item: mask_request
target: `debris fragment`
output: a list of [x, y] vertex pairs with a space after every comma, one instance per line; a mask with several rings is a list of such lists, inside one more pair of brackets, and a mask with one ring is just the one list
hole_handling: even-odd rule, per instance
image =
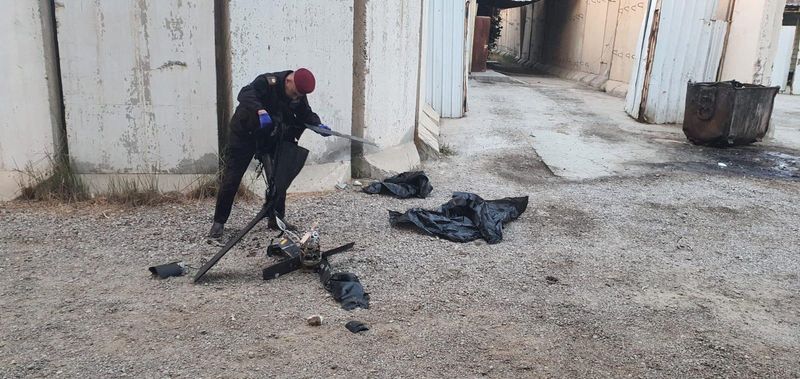
[[282, 260], [263, 269], [262, 276], [264, 280], [271, 280], [303, 268], [319, 273], [320, 281], [325, 288], [345, 310], [351, 310], [357, 308], [369, 309], [369, 295], [364, 290], [357, 276], [346, 272], [334, 273], [328, 260], [329, 257], [351, 249], [355, 243], [350, 243], [324, 252], [320, 252], [319, 241], [319, 235], [313, 230], [300, 238], [293, 233], [271, 244], [267, 250], [267, 255], [281, 257]]
[[359, 187], [363, 185], [361, 181], [356, 180], [352, 183], [354, 187], [355, 186], [359, 186]]
[[405, 172], [385, 179], [381, 182], [377, 181], [363, 188], [363, 192], [371, 194], [385, 194], [394, 196], [403, 199], [412, 197], [425, 198], [431, 193], [433, 189], [428, 178], [423, 171], [417, 171], [415, 172]]
[[545, 277], [546, 282], [551, 285], [559, 282], [559, 280], [557, 277], [551, 276], [549, 276], [549, 275]]
[[528, 203], [528, 197], [505, 198], [497, 200], [485, 200], [473, 193], [456, 192], [450, 201], [444, 204], [436, 212], [417, 208], [410, 209], [404, 213], [389, 211], [390, 222], [392, 226], [413, 226], [430, 234], [456, 242], [467, 242], [482, 238], [490, 244], [498, 243], [502, 240], [504, 224], [516, 219], [526, 210]]
[[350, 331], [353, 333], [358, 333], [360, 332], [369, 330], [369, 327], [365, 324], [359, 321], [354, 320], [347, 323], [346, 323], [345, 327]]
[[718, 164], [719, 167], [724, 168], [728, 166], [727, 164], [720, 162]]
[[330, 292], [333, 297], [336, 301], [341, 303], [342, 308], [349, 311], [356, 308], [369, 309], [369, 294], [365, 291], [358, 277], [354, 274], [346, 272], [332, 273], [330, 265], [325, 258], [319, 266], [320, 281], [328, 292]]
[[320, 326], [322, 323], [323, 318], [319, 315], [311, 315], [313, 316], [309, 316], [306, 320], [309, 326]]
[[347, 184], [342, 182], [340, 182], [336, 184], [335, 187], [340, 190], [343, 190], [347, 188]]
[[184, 275], [186, 272], [186, 265], [182, 262], [173, 262], [171, 263], [149, 267], [149, 271], [150, 271], [152, 275], [157, 276], [162, 279], [175, 276], [175, 277]]

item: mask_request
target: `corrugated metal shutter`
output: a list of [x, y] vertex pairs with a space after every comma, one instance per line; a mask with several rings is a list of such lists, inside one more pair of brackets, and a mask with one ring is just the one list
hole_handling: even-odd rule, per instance
[[465, 39], [466, 9], [464, 0], [430, 0], [428, 4], [427, 32], [426, 83], [425, 99], [441, 117], [450, 118], [462, 117], [464, 112], [465, 80]]
[[[723, 20], [713, 20], [719, 0], [697, 0], [693, 1], [673, 0], [662, 0], [659, 9], [655, 9], [657, 1], [650, 0], [650, 15], [640, 40], [639, 68], [633, 73], [626, 111], [635, 118], [652, 123], [677, 123], [683, 120], [687, 82], [716, 81], [724, 46], [728, 22]], [[650, 52], [654, 45], [656, 50]]]

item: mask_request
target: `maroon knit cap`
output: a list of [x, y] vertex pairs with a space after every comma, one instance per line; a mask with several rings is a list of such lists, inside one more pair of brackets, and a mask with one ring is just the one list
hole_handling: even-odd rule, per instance
[[297, 89], [299, 93], [305, 95], [313, 92], [315, 88], [315, 78], [312, 72], [305, 68], [300, 68], [294, 72], [294, 82]]

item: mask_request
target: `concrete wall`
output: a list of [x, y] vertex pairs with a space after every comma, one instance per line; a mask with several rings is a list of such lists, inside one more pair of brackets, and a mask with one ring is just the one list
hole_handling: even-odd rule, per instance
[[[218, 166], [218, 118], [234, 107], [239, 89], [264, 72], [307, 67], [317, 75], [317, 91], [308, 97], [313, 109], [336, 131], [364, 136], [380, 144], [379, 149], [354, 152], [373, 166], [373, 173], [410, 170], [420, 163], [413, 141], [418, 102], [422, 2], [418, 1], [316, 0], [285, 1], [235, 0], [218, 2], [202, 0], [57, 1], [41, 0], [3, 3], [0, 68], [4, 119], [0, 131], [0, 178], [32, 161], [39, 162], [57, 146], [69, 146], [69, 157], [98, 193], [113, 179], [156, 175], [162, 190], [185, 189], [198, 175], [215, 173]], [[311, 150], [309, 163], [290, 191], [326, 190], [351, 177], [351, 143], [343, 139], [322, 137], [308, 131], [299, 143]], [[454, 83], [451, 92], [462, 92], [464, 82]], [[61, 58], [56, 59], [55, 31]], [[47, 5], [47, 15], [39, 11], [39, 4]], [[3, 186], [11, 180], [0, 180]]]
[[[362, 4], [362, 12], [356, 16], [357, 27], [363, 28], [364, 48], [363, 55], [365, 70], [354, 70], [355, 80], [360, 81], [363, 92], [355, 91], [354, 101], [363, 102], [363, 126], [356, 122], [354, 133], [377, 143], [380, 147], [380, 151], [365, 146], [364, 155], [365, 164], [358, 167], [357, 174], [377, 177], [409, 170], [421, 163], [414, 142], [418, 91], [422, 6], [421, 1], [407, 0], [395, 0], [390, 2], [368, 1]], [[358, 108], [353, 111], [361, 112]]]
[[522, 8], [513, 8], [502, 10], [500, 13], [502, 30], [497, 42], [497, 52], [501, 54], [516, 58], [520, 56], [521, 52], [521, 33], [520, 29], [522, 27]]
[[771, 81], [772, 72], [786, 0], [737, 0], [734, 5], [726, 53], [723, 61], [722, 80], [737, 80], [751, 83], [769, 85]]
[[[249, 83], [257, 76], [263, 73], [306, 67], [314, 73], [317, 81], [315, 92], [308, 96], [309, 103], [325, 124], [342, 133], [351, 134], [353, 81], [352, 71], [353, 59], [353, 0], [303, 0], [272, 2], [270, 6], [259, 0], [232, 0], [230, 4], [232, 71], [234, 106], [240, 88]], [[350, 174], [350, 144], [347, 140], [336, 138], [324, 138], [312, 132], [305, 132], [299, 143], [311, 151], [306, 168], [296, 183], [305, 189], [312, 190], [329, 189]], [[334, 173], [317, 179], [312, 178], [323, 172]], [[303, 22], [288, 22], [294, 20]]]
[[646, 1], [640, 0], [622, 0], [618, 3], [617, 14], [617, 21], [614, 36], [609, 80], [627, 84], [630, 79], [632, 71], [636, 64], [638, 57], [636, 53], [637, 44], [637, 40], [642, 28], [645, 15], [647, 10]]
[[47, 51], [51, 50], [46, 34], [51, 32], [47, 9], [41, 9], [39, 1], [23, 1], [3, 0], [0, 15], [0, 85], [0, 166], [0, 201], [9, 199], [18, 195], [18, 181], [23, 178], [14, 170], [22, 170], [30, 165], [37, 169], [47, 169], [49, 161], [46, 157], [55, 153], [55, 143], [58, 131], [57, 117], [52, 117], [50, 95], [50, 85], [53, 80], [57, 80], [53, 74], [47, 75], [48, 71]]
[[412, 142], [414, 128], [417, 97], [417, 83], [419, 71], [421, 6], [420, 1], [408, 0], [396, 0], [391, 2], [382, 2], [372, 1], [367, 3], [367, 59], [369, 68], [365, 73], [366, 84], [364, 96], [366, 109], [364, 136], [383, 147], [389, 147]]
[[123, 2], [103, 2], [87, 0], [59, 1], [56, 8], [67, 133], [70, 155], [80, 173], [89, 174], [129, 173], [160, 174], [190, 174], [215, 173], [217, 166], [217, 137], [215, 95], [214, 2], [202, 0], [142, 0]]

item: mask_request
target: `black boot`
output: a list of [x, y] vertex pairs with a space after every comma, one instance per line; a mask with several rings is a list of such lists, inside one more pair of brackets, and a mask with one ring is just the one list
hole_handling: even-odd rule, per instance
[[214, 239], [218, 239], [222, 237], [223, 236], [224, 228], [224, 224], [222, 223], [214, 222], [208, 234], [208, 238]]

